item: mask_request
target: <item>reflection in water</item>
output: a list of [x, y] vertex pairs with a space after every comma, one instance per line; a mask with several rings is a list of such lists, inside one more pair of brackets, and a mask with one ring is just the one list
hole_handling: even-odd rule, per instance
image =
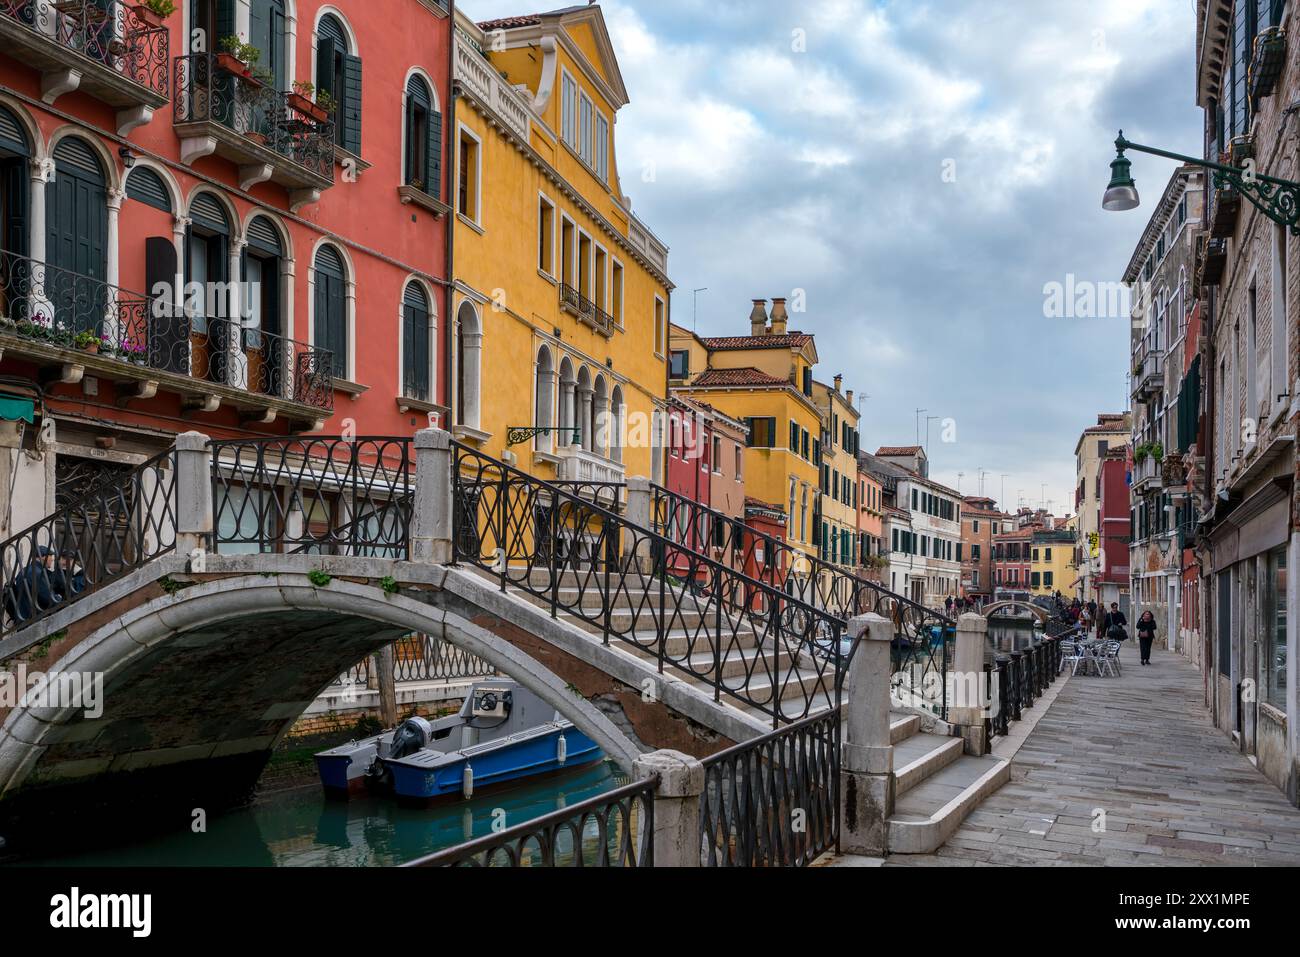
[[989, 620], [985, 660], [992, 663], [995, 655], [1005, 655], [1011, 652], [1025, 649], [1035, 640], [1041, 640], [1045, 633], [1040, 629], [1034, 629], [1029, 621], [1019, 622], [1012, 622], [1005, 618]]
[[318, 787], [302, 788], [266, 796], [251, 806], [210, 818], [206, 834], [180, 833], [150, 838], [132, 846], [101, 850], [37, 862], [41, 864], [105, 866], [381, 866], [399, 864], [491, 832], [499, 808], [505, 815], [504, 825], [509, 827], [585, 800], [626, 783], [612, 763], [604, 762], [569, 774], [554, 776], [512, 789], [481, 794], [468, 801], [454, 801], [423, 808], [404, 807], [389, 799], [360, 796], [346, 802], [326, 799]]

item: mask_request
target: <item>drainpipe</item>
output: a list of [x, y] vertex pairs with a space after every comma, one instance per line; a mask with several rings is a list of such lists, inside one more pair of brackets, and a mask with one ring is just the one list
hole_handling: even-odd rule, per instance
[[[451, 210], [446, 216], [446, 316], [443, 333], [444, 344], [442, 364], [447, 413], [443, 428], [450, 432], [452, 424], [453, 412], [451, 407], [452, 393], [452, 356], [454, 316], [454, 232], [456, 217], [454, 203], [448, 202]], [[447, 185], [446, 197], [452, 201], [453, 183], [451, 138], [457, 129], [457, 108], [458, 94], [455, 84], [455, 23], [456, 5], [455, 0], [449, 0], [448, 7], [449, 32], [447, 37], [448, 47], [448, 63], [447, 86], [449, 105], [448, 116], [449, 122], [444, 132], [442, 173]]]

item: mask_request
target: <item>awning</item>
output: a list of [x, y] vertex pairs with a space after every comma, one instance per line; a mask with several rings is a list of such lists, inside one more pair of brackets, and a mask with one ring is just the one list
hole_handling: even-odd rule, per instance
[[0, 420], [9, 421], [24, 421], [30, 424], [34, 423], [35, 413], [35, 407], [33, 399], [4, 395], [0, 395]]

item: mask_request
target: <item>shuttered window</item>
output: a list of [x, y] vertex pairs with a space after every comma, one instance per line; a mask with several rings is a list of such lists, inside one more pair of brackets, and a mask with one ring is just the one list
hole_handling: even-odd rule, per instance
[[429, 305], [425, 291], [418, 283], [412, 282], [407, 286], [403, 299], [403, 394], [407, 397], [426, 401], [430, 400], [430, 340]]
[[6, 108], [0, 106], [0, 150], [5, 150], [21, 156], [29, 156], [30, 152], [24, 127], [14, 114]]
[[317, 252], [314, 264], [313, 343], [317, 348], [329, 350], [332, 356], [331, 364], [332, 374], [338, 378], [346, 378], [348, 366], [346, 316], [346, 270], [341, 255], [330, 246], [324, 246]]
[[168, 213], [172, 212], [171, 197], [161, 177], [154, 171], [146, 167], [136, 167], [131, 170], [126, 183], [126, 191], [127, 197]]
[[333, 14], [327, 14], [321, 18], [317, 28], [317, 53], [316, 86], [319, 90], [328, 93], [336, 103], [332, 119], [334, 123], [335, 141], [344, 149], [356, 155], [361, 153], [362, 70], [361, 59], [350, 48], [346, 32], [341, 22]]
[[404, 165], [406, 184], [414, 186], [434, 198], [440, 198], [441, 166], [442, 119], [440, 113], [434, 110], [431, 91], [422, 77], [414, 75], [408, 83], [406, 95], [405, 136], [406, 143]]

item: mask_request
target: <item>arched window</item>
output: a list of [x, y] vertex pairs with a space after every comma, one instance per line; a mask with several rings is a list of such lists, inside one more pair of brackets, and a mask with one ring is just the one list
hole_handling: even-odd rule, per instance
[[589, 450], [604, 456], [608, 447], [609, 418], [608, 397], [608, 389], [605, 378], [601, 375], [597, 375], [595, 381], [590, 415], [589, 430], [592, 438], [589, 446]]
[[267, 217], [259, 215], [250, 220], [245, 231], [245, 244], [241, 262], [244, 301], [242, 309], [244, 346], [251, 356], [256, 355], [256, 361], [250, 360], [250, 389], [268, 395], [284, 396], [290, 394], [292, 373], [285, 369], [285, 350], [283, 346], [283, 310], [281, 283], [281, 269], [285, 253], [279, 230]]
[[28, 160], [31, 150], [26, 131], [18, 117], [6, 108], [0, 106], [0, 247], [6, 253], [15, 256], [27, 256], [29, 249], [29, 185], [31, 181], [28, 171]]
[[[224, 362], [231, 332], [229, 320], [231, 313], [228, 295], [221, 292], [231, 280], [229, 255], [231, 226], [225, 207], [211, 192], [199, 192], [192, 197], [189, 210], [190, 223], [186, 236], [184, 304], [188, 321], [162, 334], [169, 340], [163, 353], [166, 358], [165, 367], [172, 371], [187, 371], [194, 376], [223, 382], [227, 380]], [[189, 332], [207, 339], [200, 348], [191, 350]]]
[[343, 258], [334, 247], [326, 245], [319, 248], [314, 259], [313, 344], [316, 348], [330, 351], [333, 377], [346, 379], [349, 366], [347, 326], [347, 272]]
[[413, 74], [407, 84], [404, 126], [405, 147], [404, 160], [404, 183], [414, 187], [434, 198], [440, 198], [442, 122], [440, 113], [435, 110], [430, 88], [423, 78]]
[[403, 294], [402, 319], [403, 396], [424, 401], [431, 401], [431, 327], [429, 301], [424, 289], [418, 282], [410, 281]]
[[[46, 259], [53, 273], [73, 273], [102, 282], [106, 278], [107, 258], [107, 206], [106, 177], [97, 153], [80, 137], [70, 136], [59, 141], [53, 152], [56, 176], [46, 187]], [[51, 285], [58, 286], [59, 280], [53, 275], [47, 277], [46, 294], [51, 293]], [[82, 328], [80, 320], [88, 317], [78, 315], [78, 329]]]
[[127, 197], [167, 213], [173, 213], [171, 195], [161, 176], [155, 171], [147, 167], [137, 166], [130, 171], [125, 186]]
[[350, 47], [347, 33], [341, 21], [335, 15], [326, 13], [317, 24], [317, 52], [315, 85], [319, 92], [327, 94], [333, 99], [335, 105], [332, 119], [335, 125], [335, 141], [346, 150], [356, 155], [361, 155], [361, 125], [362, 83], [361, 60]]
[[576, 383], [577, 413], [574, 420], [574, 424], [578, 430], [578, 445], [583, 449], [589, 451], [593, 448], [592, 423], [592, 399], [593, 395], [591, 373], [585, 365], [579, 369]]
[[482, 334], [479, 317], [472, 302], [465, 301], [460, 304], [457, 317], [457, 423], [472, 429], [480, 429], [480, 365]]
[[611, 398], [611, 425], [610, 429], [609, 456], [614, 462], [623, 463], [623, 448], [626, 414], [621, 386], [614, 386]]
[[[538, 350], [535, 368], [534, 394], [535, 418], [534, 424], [540, 429], [551, 428], [553, 421], [554, 389], [554, 379], [555, 373], [550, 349], [544, 345]], [[537, 436], [534, 446], [537, 450], [550, 451], [553, 447], [553, 438], [550, 432], [541, 432]]]
[[575, 393], [576, 381], [572, 363], [569, 357], [565, 356], [561, 361], [559, 379], [560, 385], [559, 408], [559, 424], [560, 429], [557, 440], [558, 447], [566, 447], [573, 444], [573, 433], [576, 423], [576, 398]]

